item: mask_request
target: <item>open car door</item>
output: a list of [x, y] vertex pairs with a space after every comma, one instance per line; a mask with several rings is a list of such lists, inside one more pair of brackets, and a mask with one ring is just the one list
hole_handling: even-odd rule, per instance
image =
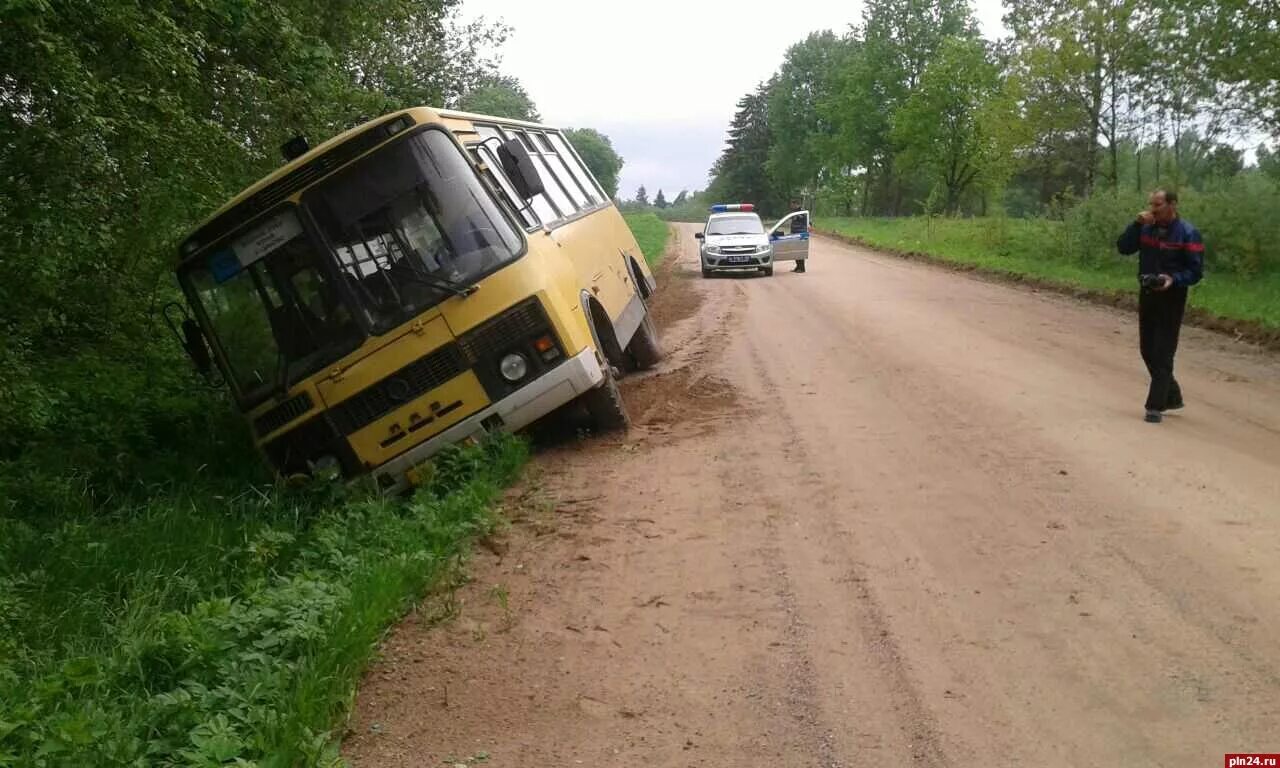
[[809, 258], [809, 244], [810, 240], [808, 211], [795, 211], [780, 219], [769, 232], [769, 238], [773, 248], [773, 261], [797, 261]]

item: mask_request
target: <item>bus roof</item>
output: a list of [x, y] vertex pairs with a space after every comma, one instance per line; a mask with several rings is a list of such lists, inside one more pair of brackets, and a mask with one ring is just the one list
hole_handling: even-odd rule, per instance
[[497, 117], [486, 115], [455, 110], [440, 109], [434, 111], [442, 117], [489, 123], [493, 123], [545, 130], [559, 130], [561, 129], [546, 124], [501, 117]]
[[[467, 123], [475, 121], [530, 128], [556, 130], [548, 125], [481, 114], [419, 106], [387, 113], [333, 136], [299, 156], [279, 167], [241, 191], [187, 232], [184, 243], [212, 222], [230, 211], [243, 202], [339, 145], [377, 125], [392, 121], [398, 116], [409, 115], [416, 124], [435, 123], [455, 123], [447, 126], [456, 132], [462, 127], [455, 124], [461, 120]], [[180, 254], [180, 262], [189, 254]], [[200, 243], [200, 248], [208, 243]]]

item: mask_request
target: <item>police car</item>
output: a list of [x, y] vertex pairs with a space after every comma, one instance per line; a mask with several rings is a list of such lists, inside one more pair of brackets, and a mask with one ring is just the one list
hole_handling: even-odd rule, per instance
[[752, 204], [746, 203], [713, 205], [703, 231], [694, 234], [700, 242], [700, 263], [703, 277], [710, 277], [713, 273], [723, 271], [757, 271], [771, 277], [776, 262], [805, 259], [808, 252], [808, 236], [807, 227], [801, 232], [791, 233], [791, 224], [800, 215], [807, 224], [807, 211], [799, 211], [789, 214], [766, 231]]

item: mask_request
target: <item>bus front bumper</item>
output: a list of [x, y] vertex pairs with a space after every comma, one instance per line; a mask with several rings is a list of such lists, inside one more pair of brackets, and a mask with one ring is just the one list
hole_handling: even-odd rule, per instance
[[478, 438], [494, 430], [514, 431], [528, 425], [600, 384], [604, 376], [593, 349], [588, 348], [513, 393], [373, 470], [373, 475], [387, 493], [400, 493], [415, 483], [410, 474], [413, 469], [447, 446], [471, 438]]

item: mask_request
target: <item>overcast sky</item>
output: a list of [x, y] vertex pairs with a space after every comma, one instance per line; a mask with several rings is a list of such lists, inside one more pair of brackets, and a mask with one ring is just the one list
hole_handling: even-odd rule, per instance
[[[778, 70], [787, 48], [814, 31], [831, 30], [839, 34], [861, 18], [862, 3], [836, 0], [788, 0], [776, 3], [708, 2], [704, 0], [647, 0], [643, 2], [604, 2], [589, 0], [465, 0], [463, 18], [505, 22], [513, 31], [501, 54], [503, 71], [518, 78], [534, 100], [545, 122], [561, 127], [593, 127], [608, 135], [625, 162], [618, 195], [630, 199], [639, 185], [645, 185], [651, 199], [661, 187], [670, 200], [682, 189], [705, 189], [709, 168], [719, 155], [738, 99]], [[994, 38], [1004, 34], [999, 0], [977, 0], [972, 4], [985, 36]]]

